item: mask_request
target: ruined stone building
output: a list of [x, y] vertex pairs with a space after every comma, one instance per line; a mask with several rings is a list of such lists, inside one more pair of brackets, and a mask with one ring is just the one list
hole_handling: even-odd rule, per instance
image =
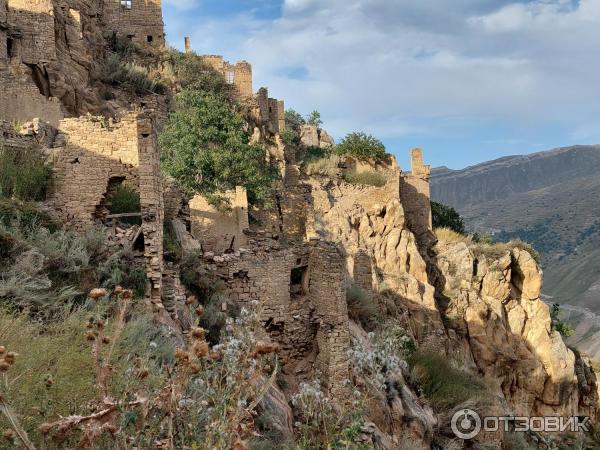
[[224, 76], [227, 83], [235, 86], [241, 98], [250, 98], [253, 96], [252, 71], [252, 67], [247, 61], [242, 61], [232, 64], [224, 60], [223, 56], [217, 55], [203, 55], [202, 58], [204, 62], [213, 68]]
[[161, 0], [104, 0], [104, 18], [108, 31], [114, 31], [120, 34], [128, 37], [136, 44], [142, 48], [150, 50], [163, 48], [165, 44], [164, 24], [162, 15]]

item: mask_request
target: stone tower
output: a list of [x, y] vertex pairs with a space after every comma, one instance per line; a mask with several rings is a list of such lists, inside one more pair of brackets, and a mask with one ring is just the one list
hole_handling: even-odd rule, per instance
[[235, 64], [231, 64], [224, 60], [223, 56], [217, 55], [203, 55], [202, 58], [204, 62], [212, 67], [223, 75], [228, 83], [235, 85], [237, 92], [241, 98], [249, 98], [253, 96], [252, 65], [245, 61], [240, 61]]
[[431, 242], [432, 230], [432, 219], [430, 199], [430, 177], [431, 171], [430, 166], [423, 163], [423, 153], [420, 148], [416, 148], [411, 151], [411, 173], [402, 173], [401, 186], [401, 199], [410, 228], [421, 244], [427, 245]]
[[161, 0], [104, 0], [104, 19], [108, 30], [128, 37], [136, 44], [142, 48], [148, 50], [161, 48], [165, 46], [165, 38], [161, 4]]

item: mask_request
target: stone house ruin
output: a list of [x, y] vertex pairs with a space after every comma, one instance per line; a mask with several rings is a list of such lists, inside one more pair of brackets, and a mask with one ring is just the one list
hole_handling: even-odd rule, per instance
[[140, 47], [148, 50], [164, 48], [165, 42], [164, 25], [162, 15], [161, 0], [104, 0], [104, 18], [107, 30], [116, 32], [129, 38]]
[[250, 98], [253, 96], [252, 73], [252, 67], [247, 61], [242, 61], [232, 64], [224, 60], [223, 56], [217, 55], [203, 55], [202, 60], [207, 64], [223, 75], [228, 84], [235, 85], [237, 91], [241, 98]]

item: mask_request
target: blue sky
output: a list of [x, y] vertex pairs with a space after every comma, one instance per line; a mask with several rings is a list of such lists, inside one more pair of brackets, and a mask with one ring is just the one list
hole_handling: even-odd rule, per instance
[[200, 54], [222, 54], [232, 62], [244, 59], [253, 64], [255, 90], [262, 86], [268, 87], [271, 96], [285, 100], [287, 106], [305, 114], [316, 108], [321, 112], [327, 130], [337, 139], [352, 131], [365, 131], [378, 136], [406, 169], [410, 148], [421, 146], [430, 165], [458, 168], [506, 155], [528, 153], [566, 145], [600, 143], [600, 0], [539, 0], [523, 2], [499, 0], [162, 0], [169, 44], [182, 49], [184, 35], [191, 36], [193, 49]]

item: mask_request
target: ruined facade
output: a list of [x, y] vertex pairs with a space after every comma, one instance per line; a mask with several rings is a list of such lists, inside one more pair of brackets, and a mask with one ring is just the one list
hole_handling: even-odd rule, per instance
[[164, 25], [162, 15], [161, 0], [104, 0], [104, 18], [108, 31], [113, 31], [129, 38], [140, 47], [147, 50], [159, 49], [165, 46], [165, 42]]
[[249, 228], [247, 191], [242, 187], [238, 187], [234, 190], [224, 193], [226, 204], [220, 209], [210, 204], [206, 198], [198, 194], [193, 197], [189, 202], [191, 229], [191, 233], [201, 244], [204, 251], [220, 254], [235, 251], [247, 244], [246, 232]]
[[267, 125], [268, 132], [274, 134], [281, 132], [285, 129], [285, 106], [284, 101], [271, 98], [269, 96], [267, 88], [261, 87], [256, 95], [256, 100], [258, 104], [259, 112], [259, 120]]
[[164, 211], [159, 152], [153, 122], [149, 114], [132, 112], [118, 122], [113, 123], [97, 117], [87, 117], [62, 120], [49, 149], [53, 163], [54, 181], [48, 202], [67, 226], [82, 229], [104, 219], [106, 215], [106, 204], [109, 194], [122, 184], [126, 185], [139, 192], [141, 209], [140, 214], [144, 256], [146, 260], [147, 275], [151, 286], [149, 296], [157, 305], [161, 303], [161, 288], [163, 257], [163, 231]]
[[403, 173], [401, 181], [401, 196], [404, 208], [408, 218], [410, 228], [420, 241], [431, 240], [432, 220], [430, 186], [430, 177], [431, 171], [430, 166], [424, 164], [423, 159], [423, 154], [421, 149], [417, 148], [411, 151], [411, 173]]
[[245, 98], [251, 98], [253, 95], [252, 72], [252, 67], [247, 61], [242, 61], [232, 64], [224, 60], [223, 56], [217, 55], [203, 55], [202, 57], [203, 61], [225, 77], [227, 83], [235, 86], [240, 97]]

